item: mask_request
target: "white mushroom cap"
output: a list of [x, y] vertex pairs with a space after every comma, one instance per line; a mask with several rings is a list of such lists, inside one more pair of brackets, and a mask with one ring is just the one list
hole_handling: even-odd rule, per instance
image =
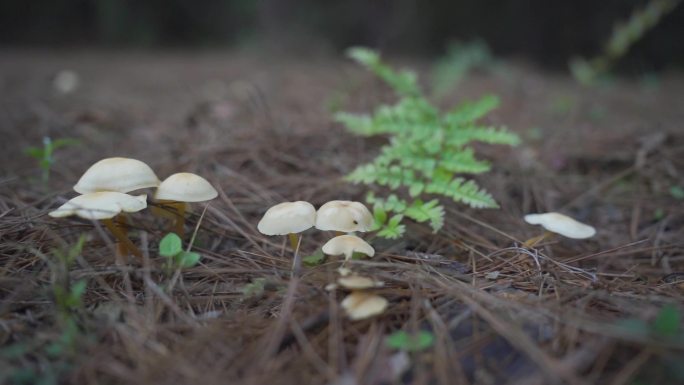
[[164, 200], [180, 202], [199, 202], [211, 200], [217, 197], [218, 193], [207, 180], [198, 175], [190, 173], [183, 172], [171, 175], [159, 184], [155, 194], [155, 200]]
[[578, 239], [590, 238], [596, 234], [595, 228], [586, 224], [580, 222], [563, 214], [555, 212], [548, 212], [550, 213], [532, 214], [525, 215], [524, 220], [528, 223], [534, 225], [541, 225], [547, 230], [569, 238]]
[[147, 207], [146, 194], [135, 196], [117, 192], [105, 191], [107, 192], [100, 192], [90, 193], [78, 196], [70, 200], [55, 210], [48, 214], [52, 217], [59, 218], [74, 215], [86, 219], [94, 220], [109, 219], [114, 217], [122, 212], [136, 212], [142, 210]]
[[314, 225], [316, 216], [316, 211], [314, 206], [308, 202], [304, 201], [298, 201], [294, 202], [284, 202], [271, 207], [266, 212], [258, 224], [258, 229], [262, 234], [269, 235], [284, 235], [292, 233], [300, 233], [310, 228]]
[[369, 318], [376, 315], [382, 314], [388, 306], [388, 301], [381, 296], [364, 292], [355, 291], [350, 294], [342, 301], [341, 305], [348, 317], [352, 320], [359, 320]]
[[366, 289], [380, 287], [384, 286], [384, 283], [373, 279], [368, 277], [357, 275], [352, 275], [344, 277], [338, 278], [337, 283], [341, 286], [348, 289]]
[[372, 258], [375, 252], [372, 246], [360, 238], [354, 235], [342, 235], [333, 238], [323, 245], [322, 250], [326, 255], [340, 255], [344, 254], [346, 259], [350, 259], [353, 253], [356, 252], [362, 253]]
[[141, 161], [128, 158], [114, 157], [100, 160], [91, 166], [82, 176], [74, 187], [75, 191], [82, 194], [103, 191], [114, 191], [124, 193], [144, 188], [155, 187], [159, 185], [159, 180], [153, 171], [148, 165]]
[[374, 224], [374, 220], [373, 216], [366, 206], [359, 202], [347, 201], [329, 201], [320, 207], [318, 211], [315, 225], [317, 229], [346, 232], [365, 232], [370, 230]]

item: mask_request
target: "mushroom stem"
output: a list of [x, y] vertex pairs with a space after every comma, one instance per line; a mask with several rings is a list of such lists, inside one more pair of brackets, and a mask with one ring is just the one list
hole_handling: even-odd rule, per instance
[[299, 243], [299, 238], [298, 234], [293, 233], [289, 233], [288, 236], [290, 244], [291, 247], [293, 251], [296, 251]]
[[[104, 224], [113, 235], [118, 240], [117, 245], [117, 251], [121, 253], [122, 252], [125, 254], [131, 253], [140, 258], [142, 258], [142, 254], [139, 250], [126, 235], [124, 231], [120, 228], [117, 225], [112, 219], [105, 219], [101, 221], [104, 223]], [[122, 244], [123, 247], [120, 247], [119, 244]]]
[[545, 231], [542, 235], [531, 238], [525, 241], [523, 244], [524, 247], [533, 247], [537, 245], [543, 241], [543, 240], [551, 237], [555, 234], [554, 233], [549, 231]]
[[184, 233], [185, 214], [186, 210], [186, 203], [182, 202], [175, 202], [172, 204], [175, 209], [176, 213], [174, 231], [178, 236], [182, 238]]

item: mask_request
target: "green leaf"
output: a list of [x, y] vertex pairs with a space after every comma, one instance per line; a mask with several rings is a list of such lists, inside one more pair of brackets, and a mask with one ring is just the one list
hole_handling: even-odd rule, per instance
[[404, 215], [398, 214], [390, 218], [386, 225], [383, 229], [379, 231], [377, 235], [384, 238], [391, 239], [396, 239], [400, 237], [404, 234], [405, 230], [405, 225], [400, 224]]
[[380, 202], [376, 202], [373, 206], [373, 210], [374, 220], [373, 230], [376, 230], [382, 227], [386, 221], [388, 216], [387, 213]]
[[243, 296], [246, 298], [255, 297], [260, 297], [264, 293], [266, 282], [266, 278], [253, 278], [252, 282], [242, 287], [241, 291]]
[[29, 147], [24, 150], [25, 154], [32, 157], [36, 159], [41, 159], [43, 158], [45, 154], [43, 149], [35, 147]]
[[665, 337], [676, 336], [680, 328], [682, 316], [681, 315], [678, 308], [672, 305], [665, 305], [660, 311], [654, 322], [653, 327], [654, 331], [658, 334]]
[[191, 252], [185, 251], [181, 251], [173, 257], [176, 261], [177, 265], [182, 268], [187, 268], [195, 266], [199, 261], [201, 257], [200, 253], [189, 251]]
[[87, 287], [87, 280], [79, 280], [71, 285], [69, 297], [69, 304], [73, 307], [80, 306], [82, 297]]
[[684, 200], [684, 190], [682, 187], [678, 186], [673, 186], [671, 187], [670, 187], [669, 191], [672, 197], [679, 200]]
[[444, 211], [443, 206], [439, 205], [439, 201], [435, 199], [425, 203], [420, 200], [414, 201], [412, 205], [403, 212], [408, 217], [418, 222], [430, 221], [431, 226], [436, 233], [443, 225]]
[[432, 347], [435, 339], [433, 333], [425, 330], [421, 330], [416, 335], [412, 335], [404, 331], [397, 331], [386, 337], [385, 342], [386, 346], [393, 349], [402, 350], [409, 352], [421, 351]]
[[311, 267], [316, 266], [321, 264], [325, 261], [326, 257], [326, 256], [321, 249], [317, 249], [312, 255], [306, 256], [302, 258], [302, 261], [304, 265]]
[[161, 240], [159, 244], [159, 255], [169, 258], [173, 257], [182, 251], [182, 240], [177, 234], [173, 233], [167, 233]]

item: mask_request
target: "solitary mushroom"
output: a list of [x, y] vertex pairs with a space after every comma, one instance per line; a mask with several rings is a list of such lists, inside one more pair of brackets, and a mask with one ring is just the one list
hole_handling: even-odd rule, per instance
[[329, 201], [320, 207], [317, 213], [315, 227], [320, 230], [326, 230], [349, 233], [350, 232], [365, 232], [371, 230], [375, 221], [370, 211], [361, 202], [345, 201]]
[[333, 238], [324, 244], [322, 248], [323, 253], [330, 255], [345, 255], [345, 260], [349, 260], [352, 256], [354, 252], [362, 253], [372, 258], [375, 252], [372, 246], [360, 238], [354, 235], [346, 234], [348, 235], [343, 235]]
[[137, 212], [147, 207], [146, 195], [133, 196], [118, 192], [105, 191], [107, 192], [97, 192], [80, 195], [70, 200], [55, 210], [49, 213], [50, 217], [59, 218], [75, 215], [82, 218], [92, 220], [102, 220], [103, 223], [118, 240], [117, 245], [118, 252], [122, 254], [128, 251], [139, 257], [143, 257], [138, 248], [133, 244], [122, 229], [116, 225], [112, 218], [114, 218], [122, 212]]
[[534, 225], [540, 225], [547, 230], [543, 235], [531, 239], [525, 242], [528, 246], [532, 246], [538, 243], [553, 233], [559, 234], [568, 238], [577, 239], [585, 239], [594, 236], [596, 232], [595, 228], [589, 225], [580, 222], [563, 214], [555, 212], [548, 212], [550, 213], [532, 214], [525, 215], [524, 220], [528, 223]]
[[182, 236], [184, 231], [185, 212], [187, 208], [187, 203], [200, 202], [211, 200], [217, 197], [218, 193], [207, 180], [198, 175], [185, 172], [171, 175], [158, 185], [155, 195], [155, 199], [164, 206], [171, 208], [174, 212], [175, 216], [175, 222], [174, 231], [177, 235]]
[[388, 304], [388, 300], [378, 295], [359, 291], [354, 291], [346, 297], [341, 304], [347, 315], [352, 320], [359, 320], [369, 318], [373, 316], [381, 314], [386, 310]]
[[112, 191], [125, 193], [144, 188], [155, 187], [159, 185], [159, 180], [150, 167], [145, 163], [135, 159], [116, 157], [100, 160], [91, 166], [82, 176], [74, 187], [75, 191], [82, 194], [104, 191]]
[[284, 202], [271, 207], [266, 212], [257, 225], [258, 230], [263, 234], [268, 235], [288, 235], [292, 249], [296, 250], [299, 240], [298, 234], [314, 226], [316, 218], [316, 211], [313, 205], [305, 201], [298, 201], [294, 202]]

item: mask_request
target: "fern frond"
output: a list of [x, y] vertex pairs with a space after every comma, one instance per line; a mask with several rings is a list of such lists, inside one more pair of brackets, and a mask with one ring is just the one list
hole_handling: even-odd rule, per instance
[[429, 221], [434, 232], [437, 232], [443, 226], [444, 220], [444, 209], [437, 199], [435, 199], [426, 203], [421, 200], [414, 201], [413, 204], [404, 211], [404, 215], [418, 222], [422, 222]]
[[401, 96], [416, 96], [421, 94], [417, 81], [417, 77], [415, 73], [411, 71], [405, 70], [399, 72], [395, 71], [390, 67], [382, 63], [380, 59], [380, 55], [376, 52], [370, 49], [362, 47], [353, 47], [347, 50], [347, 55], [370, 70], [384, 81]]
[[491, 166], [489, 162], [479, 160], [475, 158], [473, 148], [465, 148], [460, 151], [455, 151], [444, 154], [439, 162], [439, 167], [454, 173], [464, 173], [477, 174], [486, 172], [490, 170]]
[[425, 191], [429, 193], [434, 193], [450, 197], [455, 201], [464, 203], [474, 208], [498, 208], [498, 204], [489, 193], [482, 189], [472, 180], [468, 180], [458, 177], [448, 182], [441, 180], [436, 180], [426, 185]]
[[487, 95], [474, 102], [466, 102], [458, 106], [445, 115], [445, 122], [449, 125], [460, 125], [473, 122], [481, 118], [486, 115], [494, 109], [498, 107], [500, 101], [498, 97], [493, 95]]
[[520, 144], [520, 139], [518, 135], [509, 131], [504, 127], [478, 126], [472, 126], [468, 127], [452, 129], [452, 133], [447, 139], [447, 143], [451, 146], [460, 147], [470, 142], [475, 141], [491, 144], [502, 144], [514, 146]]

